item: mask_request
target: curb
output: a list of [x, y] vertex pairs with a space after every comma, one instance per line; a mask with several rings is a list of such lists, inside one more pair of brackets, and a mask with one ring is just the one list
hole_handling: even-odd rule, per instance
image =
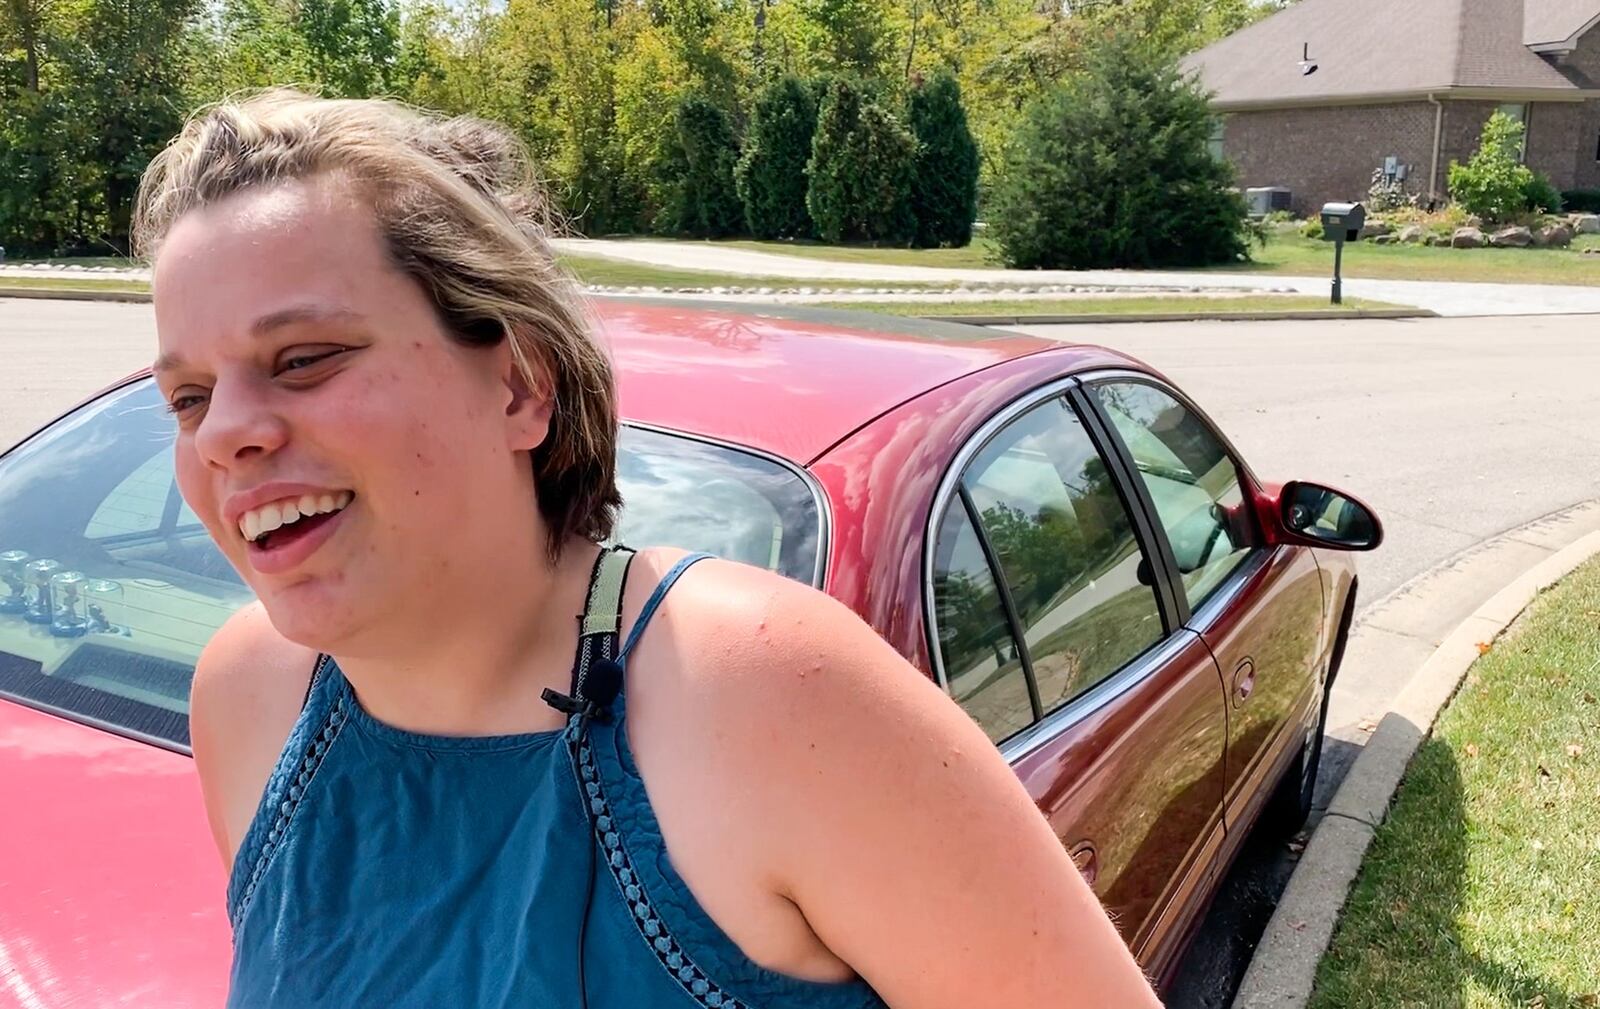
[[[1436, 317], [1436, 313], [1427, 310], [1400, 308], [1390, 309], [1317, 310], [1201, 313], [1180, 312], [1170, 313], [994, 316], [976, 315], [926, 315], [917, 317], [930, 321], [958, 323], [979, 326], [995, 326], [1206, 321], [1290, 321], [1336, 319], [1408, 319]], [[82, 289], [0, 288], [0, 298], [45, 299], [78, 301], [148, 303], [152, 300], [149, 292]]]
[[1389, 309], [1322, 309], [1287, 311], [1252, 311], [1205, 313], [1182, 312], [1123, 314], [1023, 315], [986, 316], [980, 315], [933, 314], [918, 317], [931, 321], [985, 326], [1175, 322], [1206, 321], [1296, 321], [1370, 319], [1410, 319], [1439, 317], [1434, 311], [1414, 308]]
[[126, 291], [82, 289], [13, 288], [0, 286], [0, 299], [10, 298], [52, 300], [114, 302], [149, 303], [152, 297], [148, 291]]
[[1541, 592], [1600, 551], [1600, 532], [1592, 532], [1545, 558], [1501, 589], [1449, 634], [1416, 673], [1378, 725], [1341, 784], [1300, 859], [1258, 945], [1232, 1004], [1232, 1009], [1303, 1009], [1311, 997], [1318, 968], [1367, 851], [1416, 750], [1429, 734], [1437, 716], [1481, 653], [1477, 643], [1494, 641]]

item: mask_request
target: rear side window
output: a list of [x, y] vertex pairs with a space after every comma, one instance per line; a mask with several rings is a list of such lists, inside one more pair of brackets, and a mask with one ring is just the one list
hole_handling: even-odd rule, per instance
[[[1057, 397], [1030, 409], [990, 438], [967, 465], [936, 539], [933, 606], [941, 657], [952, 694], [997, 740], [1071, 701], [1116, 672], [1163, 637], [1164, 627], [1149, 565], [1126, 505], [1102, 456], [1069, 404]], [[961, 680], [980, 659], [985, 678], [1021, 680], [1004, 722], [996, 719], [990, 698], [980, 699]], [[1004, 645], [1021, 643], [1015, 674], [1002, 663]], [[958, 581], [943, 574], [956, 556], [968, 557]], [[981, 652], [996, 641], [1001, 650], [989, 657]], [[993, 601], [971, 587], [992, 587]], [[1026, 702], [1028, 723], [1016, 708]], [[965, 614], [982, 612], [983, 621]]]
[[[0, 694], [169, 745], [188, 746], [187, 702], [194, 661], [218, 626], [254, 598], [178, 493], [173, 474], [173, 423], [152, 381], [144, 380], [115, 391], [70, 415], [0, 459]], [[624, 503], [618, 533], [629, 545], [666, 545], [706, 551], [763, 567], [814, 585], [819, 580], [824, 514], [813, 489], [798, 473], [776, 460], [675, 435], [624, 427], [617, 466]]]

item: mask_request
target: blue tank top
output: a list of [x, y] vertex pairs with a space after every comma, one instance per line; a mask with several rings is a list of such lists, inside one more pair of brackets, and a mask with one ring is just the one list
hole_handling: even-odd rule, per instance
[[[427, 736], [382, 724], [364, 711], [335, 662], [324, 656], [233, 866], [226, 897], [235, 940], [229, 1006], [235, 1009], [311, 1009], [322, 1006], [499, 1009], [880, 1009], [885, 1005], [864, 981], [819, 984], [766, 969], [748, 959], [708, 916], [673, 867], [626, 741], [625, 692], [617, 688], [614, 701], [571, 714], [565, 730], [486, 737]], [[656, 587], [619, 655], [615, 651], [616, 603], [611, 605], [609, 632], [583, 636], [575, 671], [575, 710], [604, 691], [587, 690], [582, 681], [595, 662], [609, 662], [615, 678], [674, 580], [703, 554], [681, 561]]]

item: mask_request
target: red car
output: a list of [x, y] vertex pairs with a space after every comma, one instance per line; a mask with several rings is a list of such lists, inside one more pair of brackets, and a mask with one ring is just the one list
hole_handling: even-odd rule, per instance
[[[1296, 825], [1310, 807], [1328, 694], [1352, 615], [1357, 580], [1343, 550], [1373, 548], [1382, 536], [1376, 517], [1354, 499], [1312, 484], [1263, 485], [1200, 410], [1160, 375], [1119, 353], [972, 328], [798, 310], [751, 311], [612, 301], [600, 310], [619, 368], [625, 429], [620, 450], [624, 540], [708, 550], [813, 583], [846, 603], [965, 707], [1008, 758], [1149, 971], [1164, 983], [1233, 855], [1263, 811]], [[221, 1004], [230, 957], [222, 878], [187, 755], [186, 695], [194, 659], [212, 631], [251, 596], [180, 498], [172, 477], [171, 422], [149, 377], [136, 376], [76, 409], [0, 458], [0, 886], [0, 1003], [33, 1007], [125, 1003], [172, 1008]]]

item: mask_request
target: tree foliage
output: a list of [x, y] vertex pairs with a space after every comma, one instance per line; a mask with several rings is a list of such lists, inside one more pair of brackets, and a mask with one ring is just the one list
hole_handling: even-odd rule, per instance
[[743, 213], [734, 185], [733, 171], [739, 148], [726, 114], [714, 104], [699, 96], [689, 96], [680, 103], [675, 116], [677, 141], [682, 157], [682, 172], [678, 187], [676, 230], [699, 237], [718, 237], [736, 233], [741, 230]]
[[1524, 137], [1524, 124], [1497, 110], [1483, 127], [1479, 147], [1465, 166], [1452, 160], [1448, 174], [1448, 186], [1451, 197], [1470, 213], [1492, 223], [1503, 222], [1527, 210], [1529, 189], [1534, 185], [1534, 174], [1522, 161], [1521, 153]]
[[806, 169], [811, 153], [817, 114], [815, 98], [805, 84], [792, 76], [771, 83], [756, 97], [743, 149], [735, 171], [735, 181], [749, 231], [758, 238], [810, 237], [812, 225], [806, 204], [807, 178]]
[[940, 74], [912, 90], [908, 107], [908, 122], [917, 144], [911, 204], [916, 223], [914, 244], [924, 247], [963, 246], [969, 243], [977, 210], [978, 152], [961, 103], [959, 84], [949, 74]]
[[818, 232], [826, 241], [859, 240], [903, 245], [913, 237], [916, 225], [911, 204], [911, 190], [915, 166], [916, 142], [907, 129], [862, 85], [843, 78], [833, 80], [820, 106], [808, 168], [807, 207]]
[[1213, 122], [1206, 95], [1181, 74], [1173, 59], [1139, 40], [1119, 34], [1090, 54], [1085, 69], [1032, 105], [996, 182], [987, 220], [1008, 266], [1028, 268], [1070, 268], [1194, 266], [1235, 260], [1247, 254], [1249, 230], [1246, 208], [1233, 185], [1232, 168], [1210, 155], [1207, 145]]

